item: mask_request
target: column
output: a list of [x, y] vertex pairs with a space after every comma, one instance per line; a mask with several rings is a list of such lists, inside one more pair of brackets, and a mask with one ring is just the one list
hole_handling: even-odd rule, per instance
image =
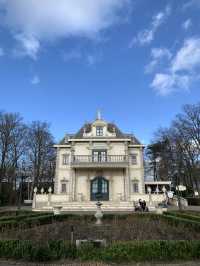
[[[125, 168], [125, 200], [128, 201], [129, 201], [130, 197], [130, 189], [129, 191], [130, 187], [130, 183], [129, 170], [129, 164], [128, 167]], [[128, 150], [128, 142], [125, 142], [125, 154], [128, 158], [129, 153]]]
[[111, 172], [109, 182], [109, 201], [113, 201], [113, 175]]
[[90, 176], [88, 172], [87, 181], [87, 199], [85, 200], [90, 201]]
[[[71, 183], [70, 186], [70, 201], [73, 201], [74, 199], [74, 180], [75, 182], [74, 177], [74, 173], [75, 169], [71, 168], [70, 175], [71, 182], [69, 183]], [[73, 160], [74, 154], [74, 143], [72, 143], [71, 148], [71, 161]]]
[[60, 193], [59, 192], [59, 172], [60, 164], [59, 166], [60, 162], [60, 148], [57, 148], [56, 160], [56, 164], [55, 177], [54, 192], [56, 194]]
[[123, 168], [123, 172], [124, 186], [124, 200], [126, 200], [127, 195], [126, 191], [127, 185], [126, 172]]
[[77, 182], [76, 173], [76, 169], [74, 169], [73, 173], [74, 171], [73, 180], [73, 201], [76, 201], [77, 199], [77, 194], [76, 196], [77, 192]]
[[126, 178], [127, 182], [126, 180], [126, 185], [127, 195], [126, 193], [127, 197], [126, 195], [126, 200], [130, 201], [130, 176], [129, 165], [126, 169]]
[[70, 201], [73, 201], [73, 194], [74, 196], [73, 191], [73, 172], [74, 172], [72, 168], [70, 170], [70, 182], [69, 186], [70, 188], [69, 192], [70, 196]]
[[145, 191], [144, 176], [144, 168], [143, 153], [143, 149], [141, 146], [140, 151], [140, 160], [141, 174], [141, 185], [142, 189], [141, 193], [143, 193], [144, 195]]

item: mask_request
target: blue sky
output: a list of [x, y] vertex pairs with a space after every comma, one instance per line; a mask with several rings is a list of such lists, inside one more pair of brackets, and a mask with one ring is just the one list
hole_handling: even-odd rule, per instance
[[132, 132], [142, 141], [147, 144], [151, 140], [156, 129], [161, 126], [168, 126], [176, 114], [181, 111], [182, 104], [199, 102], [200, 94], [200, 0], [194, 0], [101, 0], [58, 0], [45, 0], [41, 1], [33, 0], [0, 0], [0, 110], [12, 112], [19, 112], [27, 122], [34, 120], [48, 121], [51, 125], [51, 130], [57, 141], [67, 132], [75, 132], [84, 122], [94, 120], [97, 109], [101, 109], [104, 118], [109, 121], [115, 121], [123, 131]]

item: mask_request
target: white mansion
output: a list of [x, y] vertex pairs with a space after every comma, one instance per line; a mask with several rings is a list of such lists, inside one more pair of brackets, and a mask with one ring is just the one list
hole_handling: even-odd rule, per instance
[[[57, 150], [56, 172], [54, 186], [54, 194], [52, 194], [50, 189], [48, 194], [43, 192], [40, 194], [35, 192], [33, 202], [33, 210], [52, 210], [57, 207], [62, 211], [88, 211], [96, 209], [96, 203], [99, 199], [103, 204], [101, 209], [111, 211], [120, 210], [133, 211], [134, 203], [140, 199], [146, 200], [148, 206], [149, 195], [145, 193], [144, 171], [143, 158], [143, 152], [144, 146], [138, 141], [134, 135], [122, 133], [115, 124], [104, 121], [101, 117], [99, 111], [95, 122], [84, 124], [82, 128], [75, 134], [71, 135], [66, 135], [60, 143], [54, 146]], [[161, 202], [164, 198], [161, 186], [160, 193], [155, 193], [150, 196], [153, 203]], [[152, 181], [147, 184], [151, 185]]]

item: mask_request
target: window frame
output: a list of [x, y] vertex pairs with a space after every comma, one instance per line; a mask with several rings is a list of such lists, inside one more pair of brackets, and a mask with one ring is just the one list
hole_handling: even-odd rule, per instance
[[69, 154], [62, 154], [62, 165], [68, 165], [69, 163]]
[[132, 180], [131, 183], [131, 191], [133, 194], [137, 193], [135, 194], [139, 193], [139, 181], [137, 180]]
[[96, 136], [100, 137], [103, 136], [103, 126], [96, 126]]
[[132, 166], [133, 165], [137, 165], [137, 154], [133, 154], [135, 153], [131, 154], [130, 153], [131, 161]]
[[94, 149], [93, 151], [92, 149], [92, 161], [94, 162], [98, 162], [96, 163], [101, 162], [107, 162], [107, 151], [106, 149], [98, 150]]
[[[67, 180], [61, 180], [61, 194], [68, 194], [69, 185], [69, 181]], [[65, 186], [65, 190], [63, 190], [63, 184]]]

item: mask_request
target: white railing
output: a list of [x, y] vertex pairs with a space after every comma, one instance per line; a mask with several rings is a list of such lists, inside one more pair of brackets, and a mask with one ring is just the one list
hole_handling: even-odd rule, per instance
[[72, 164], [89, 164], [87, 163], [94, 164], [105, 164], [122, 163], [128, 163], [129, 157], [125, 155], [105, 155], [99, 156], [93, 155], [95, 156], [81, 155], [76, 155], [72, 157]]

